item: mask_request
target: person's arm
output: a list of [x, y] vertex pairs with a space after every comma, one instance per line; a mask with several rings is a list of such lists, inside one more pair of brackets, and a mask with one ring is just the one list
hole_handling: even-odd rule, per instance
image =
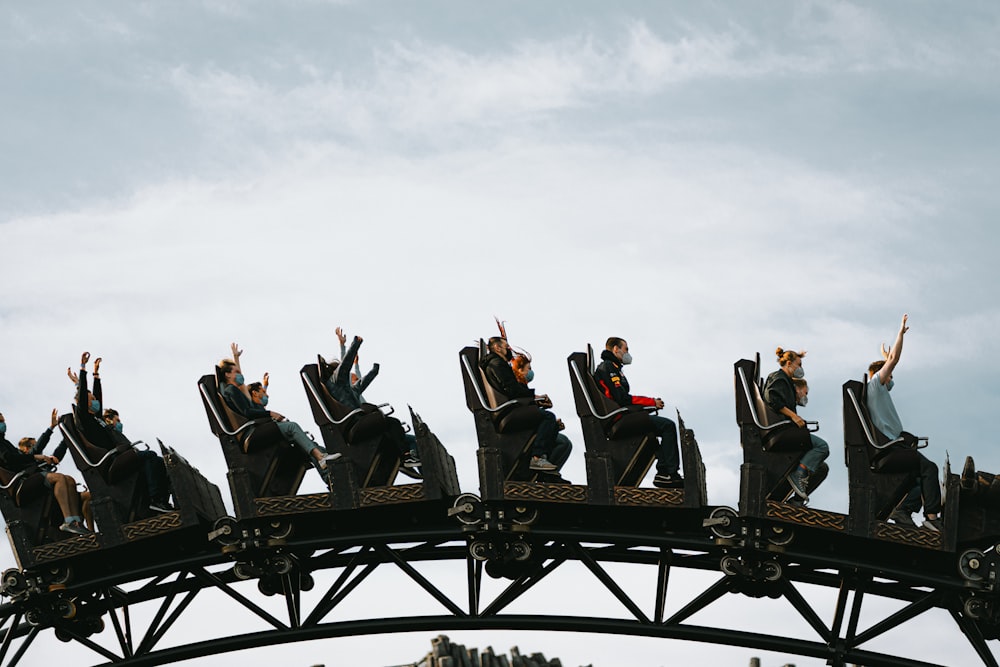
[[365, 390], [375, 378], [378, 374], [380, 366], [376, 362], [373, 366], [372, 370], [354, 385], [357, 392], [360, 393], [364, 392]]
[[794, 387], [790, 380], [786, 381], [779, 373], [785, 373], [782, 371], [778, 371], [769, 377], [764, 389], [764, 399], [771, 409], [791, 420], [798, 426], [803, 426], [805, 422], [795, 411], [795, 402]]
[[241, 367], [240, 358], [243, 352], [239, 348], [237, 343], [232, 342], [230, 347], [231, 351], [232, 359], [235, 365], [235, 368], [238, 373], [242, 373]]
[[907, 323], [908, 315], [904, 313], [896, 339], [894, 343], [888, 352], [886, 362], [879, 371], [879, 377], [881, 385], [887, 385], [900, 358], [903, 345], [904, 336], [908, 329]]
[[336, 335], [338, 339], [340, 352], [340, 359], [342, 363], [346, 355], [346, 336], [343, 332], [341, 327], [338, 326], [335, 330]]
[[331, 379], [334, 384], [348, 385], [350, 381], [350, 369], [356, 357], [361, 344], [363, 341], [362, 337], [355, 336], [350, 347], [333, 373]]
[[53, 452], [52, 457], [58, 461], [62, 461], [67, 452], [68, 446], [68, 441], [64, 438], [56, 448]]
[[86, 372], [86, 363], [89, 359], [89, 352], [84, 352], [81, 358], [81, 366], [78, 377], [77, 386], [78, 387], [76, 404], [74, 410], [78, 419], [84, 420], [88, 414], [88, 394]]
[[102, 360], [99, 356], [94, 362], [93, 379], [94, 377], [93, 392], [96, 399], [101, 403], [102, 408], [104, 404], [102, 390], [102, 386], [99, 374], [99, 368]]

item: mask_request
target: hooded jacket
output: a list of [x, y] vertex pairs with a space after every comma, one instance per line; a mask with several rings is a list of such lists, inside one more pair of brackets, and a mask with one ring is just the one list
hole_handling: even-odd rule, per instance
[[480, 360], [479, 364], [489, 384], [495, 389], [508, 398], [535, 398], [535, 392], [525, 385], [518, 382], [510, 365], [506, 360], [495, 353], [491, 351]]
[[605, 396], [623, 407], [631, 405], [650, 406], [655, 406], [656, 402], [654, 398], [643, 396], [634, 396], [630, 394], [629, 384], [622, 371], [621, 361], [609, 350], [604, 350], [601, 354], [602, 361], [594, 372], [594, 379]]

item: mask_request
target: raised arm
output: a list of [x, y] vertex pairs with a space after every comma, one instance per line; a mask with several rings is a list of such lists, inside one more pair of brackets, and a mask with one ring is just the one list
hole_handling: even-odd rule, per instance
[[893, 373], [894, 369], [899, 362], [903, 346], [904, 335], [908, 330], [907, 322], [909, 317], [905, 313], [902, 318], [901, 324], [894, 343], [889, 350], [886, 358], [886, 362], [879, 371], [879, 377], [881, 385], [886, 385], [889, 381]]
[[333, 384], [338, 384], [347, 385], [350, 381], [350, 369], [356, 357], [361, 344], [363, 341], [362, 337], [355, 336], [352, 343], [340, 363], [334, 371], [332, 377]]
[[90, 357], [89, 352], [84, 352], [81, 357], [81, 364], [77, 382], [77, 397], [76, 404], [74, 409], [78, 418], [85, 418], [88, 413], [88, 405], [89, 399], [88, 394], [86, 374], [86, 364]]
[[99, 373], [99, 370], [102, 358], [98, 357], [94, 362], [93, 369], [93, 390], [92, 392], [97, 400], [103, 405], [104, 403], [103, 399], [102, 386]]
[[360, 393], [365, 391], [365, 390], [375, 378], [379, 371], [379, 363], [374, 363], [372, 370], [354, 385], [356, 390]]

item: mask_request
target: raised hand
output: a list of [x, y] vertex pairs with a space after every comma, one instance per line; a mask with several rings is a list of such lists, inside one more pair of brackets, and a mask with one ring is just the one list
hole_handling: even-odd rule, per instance
[[265, 391], [266, 391], [269, 385], [269, 373], [265, 372], [262, 379], [262, 385]]
[[94, 368], [93, 372], [95, 377], [99, 375], [99, 369], [102, 359], [103, 358], [99, 357], [95, 359], [94, 364]]
[[234, 363], [239, 363], [239, 357], [242, 355], [243, 351], [239, 349], [238, 344], [234, 342], [231, 345], [231, 351]]
[[51, 420], [50, 424], [53, 429], [57, 426], [58, 422], [58, 409], [54, 408], [51, 414]]
[[904, 314], [901, 321], [900, 332], [905, 334], [909, 328], [907, 325], [908, 318], [908, 314]]
[[78, 377], [76, 373], [74, 373], [71, 367], [67, 367], [67, 374], [70, 380], [72, 381], [74, 385], [78, 385]]
[[89, 360], [90, 358], [90, 353], [86, 351], [82, 353], [81, 360], [81, 367], [84, 367]]
[[335, 330], [335, 333], [338, 339], [340, 345], [345, 345], [347, 340], [346, 336], [343, 332], [341, 327], [338, 326]]

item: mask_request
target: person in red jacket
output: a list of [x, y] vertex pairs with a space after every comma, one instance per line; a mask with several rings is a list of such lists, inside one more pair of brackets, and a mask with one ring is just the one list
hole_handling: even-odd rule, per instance
[[[624, 339], [617, 337], [609, 337], [606, 343], [606, 348], [601, 355], [601, 361], [594, 373], [594, 379], [604, 395], [622, 407], [633, 405], [651, 406], [661, 410], [664, 406], [664, 401], [660, 398], [631, 395], [629, 384], [623, 373], [623, 366], [633, 362], [627, 343]], [[676, 424], [670, 419], [656, 415], [649, 415], [656, 434], [660, 436], [660, 446], [657, 456], [656, 474], [653, 481], [654, 487], [665, 488], [680, 486], [684, 483], [679, 471], [680, 461], [677, 439]]]

